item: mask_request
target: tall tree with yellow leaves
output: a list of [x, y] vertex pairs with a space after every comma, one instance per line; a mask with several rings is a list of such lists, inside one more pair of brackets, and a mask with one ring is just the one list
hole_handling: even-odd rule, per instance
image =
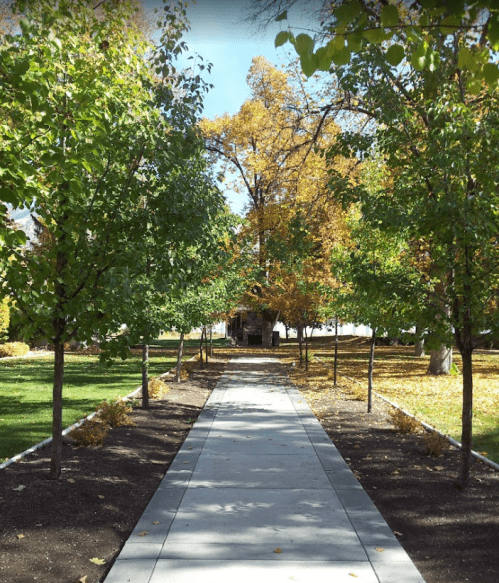
[[[297, 73], [278, 70], [263, 57], [254, 57], [247, 79], [252, 95], [234, 116], [226, 115], [201, 122], [208, 149], [222, 165], [222, 171], [233, 175], [232, 189], [247, 196], [247, 230], [253, 241], [258, 268], [255, 280], [248, 293], [248, 300], [264, 317], [263, 346], [271, 346], [273, 328], [281, 312], [288, 311], [286, 298], [301, 285], [303, 291], [306, 275], [321, 269], [324, 277], [328, 253], [336, 238], [342, 236], [344, 222], [339, 207], [330, 198], [326, 187], [328, 178], [327, 167], [332, 163], [341, 172], [342, 159], [331, 157], [328, 161], [321, 153], [321, 149], [329, 145], [340, 130], [333, 119], [312, 117], [306, 113], [314, 109], [313, 99], [303, 89], [302, 77]], [[308, 243], [300, 248], [292, 245], [305, 238]], [[299, 231], [292, 233], [293, 225], [300, 223]], [[296, 300], [301, 294], [293, 294]]]

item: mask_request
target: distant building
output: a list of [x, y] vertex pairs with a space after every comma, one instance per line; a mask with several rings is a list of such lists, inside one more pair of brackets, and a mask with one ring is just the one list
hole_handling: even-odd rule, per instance
[[[233, 339], [239, 346], [261, 346], [263, 342], [263, 318], [256, 312], [242, 307], [237, 310], [235, 317], [229, 319], [227, 329], [228, 337]], [[272, 343], [275, 347], [279, 345], [279, 332], [273, 332]]]

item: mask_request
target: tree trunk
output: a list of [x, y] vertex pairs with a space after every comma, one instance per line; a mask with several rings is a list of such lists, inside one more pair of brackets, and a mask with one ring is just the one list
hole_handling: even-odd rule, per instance
[[210, 327], [210, 357], [213, 357], [213, 337], [212, 339], [213, 333], [213, 329], [214, 328]]
[[432, 350], [430, 353], [430, 361], [428, 369], [426, 374], [437, 375], [442, 375], [449, 374], [452, 364], [452, 349], [443, 345], [437, 350]]
[[425, 353], [424, 340], [420, 340], [415, 343], [414, 354], [414, 356], [419, 357], [424, 357]]
[[204, 370], [203, 352], [204, 327], [202, 329], [200, 341], [200, 368]]
[[336, 389], [337, 385], [337, 377], [338, 355], [338, 321], [339, 320], [335, 319], [335, 341], [334, 362], [334, 386]]
[[306, 327], [304, 328], [305, 344], [305, 368], [307, 372], [308, 370], [309, 361], [308, 352], [308, 339]]
[[62, 435], [62, 400], [64, 367], [64, 344], [59, 340], [54, 346], [54, 372], [53, 395], [53, 410], [52, 433], [50, 470], [49, 479], [58, 479], [61, 474]]
[[473, 394], [473, 381], [472, 358], [472, 348], [466, 347], [461, 354], [462, 355], [463, 377], [462, 425], [462, 435], [461, 440], [462, 446], [461, 455], [460, 486], [465, 489], [468, 485], [469, 481], [472, 441]]
[[376, 330], [377, 329], [373, 328], [372, 333], [370, 349], [370, 353], [368, 371], [368, 405], [367, 412], [371, 414], [372, 408], [372, 379], [374, 364], [374, 359], [376, 336]]
[[148, 376], [149, 356], [149, 348], [148, 344], [143, 344], [142, 347], [142, 408], [146, 410], [149, 406]]
[[262, 327], [262, 346], [268, 349], [271, 345], [272, 339], [272, 323], [265, 320], [263, 320]]
[[180, 382], [180, 378], [182, 361], [183, 350], [184, 338], [184, 334], [183, 331], [180, 335], [180, 339], [178, 348], [177, 353], [177, 361], [174, 381], [175, 383], [179, 383]]
[[302, 366], [303, 362], [303, 326], [300, 322], [297, 325], [297, 338], [299, 346], [300, 362], [300, 366]]
[[[422, 339], [415, 343], [414, 354], [414, 356], [418, 357], [422, 357], [425, 356], [424, 340]], [[420, 327], [416, 327], [416, 335], [418, 335], [421, 331]]]
[[203, 327], [205, 343], [205, 361], [207, 365], [208, 363], [208, 345], [207, 328], [205, 327]]

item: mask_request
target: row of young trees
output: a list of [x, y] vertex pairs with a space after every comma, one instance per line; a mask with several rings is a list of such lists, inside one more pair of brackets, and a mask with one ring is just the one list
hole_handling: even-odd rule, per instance
[[[187, 27], [183, 3], [166, 3], [158, 15], [159, 39], [153, 43], [136, 24], [137, 3], [131, 0], [90, 3], [85, 0], [14, 0], [11, 5], [18, 28], [3, 37], [0, 47], [0, 123], [1, 127], [0, 186], [2, 223], [0, 252], [2, 293], [10, 297], [21, 314], [25, 335], [49, 338], [55, 350], [51, 478], [58, 478], [61, 471], [62, 398], [64, 367], [64, 343], [74, 340], [90, 343], [98, 336], [108, 355], [125, 355], [127, 346], [137, 342], [146, 346], [159, 330], [175, 326], [182, 331], [195, 325], [208, 323], [212, 314], [229, 310], [238, 283], [236, 268], [220, 271], [220, 265], [230, 265], [233, 233], [236, 225], [213, 178], [197, 126], [206, 87], [198, 77], [175, 69], [175, 58], [186, 48], [181, 38]], [[38, 224], [38, 241], [27, 241], [25, 233], [8, 219], [9, 210], [29, 208]], [[129, 334], [113, 341], [110, 336], [126, 324]]]
[[[371, 325], [374, 345], [376, 334], [391, 333], [397, 336], [414, 326], [432, 351], [429, 372], [435, 374], [450, 372], [452, 344], [456, 344], [463, 360], [462, 457], [460, 484], [468, 485], [472, 436], [472, 351], [498, 332], [499, 317], [497, 306], [499, 268], [498, 229], [498, 171], [496, 144], [499, 115], [497, 104], [499, 13], [491, 1], [474, 2], [471, 8], [463, 2], [425, 1], [332, 0], [322, 3], [322, 25], [313, 39], [308, 33], [296, 34], [290, 26], [276, 37], [276, 47], [289, 42], [297, 52], [303, 77], [296, 71], [280, 72], [260, 58], [254, 61], [248, 77], [252, 95], [235, 116], [202, 121], [209, 149], [239, 176], [235, 188], [248, 193], [248, 222], [258, 256], [259, 272], [248, 298], [263, 311], [271, 326], [277, 317], [300, 326], [333, 317]], [[255, 14], [287, 22], [286, 1], [254, 0]], [[305, 92], [305, 78], [313, 76], [321, 91], [312, 96]]]
[[406, 274], [406, 299], [396, 291], [401, 285], [372, 277], [373, 306], [378, 312], [377, 319], [383, 318], [385, 301], [393, 297], [397, 306], [402, 306], [409, 318], [398, 316], [399, 324], [415, 323], [439, 347], [434, 364], [449, 363], [449, 348], [455, 342], [463, 361], [462, 460], [460, 481], [463, 488], [468, 482], [472, 438], [473, 392], [472, 352], [497, 331], [499, 322], [497, 306], [499, 268], [498, 227], [498, 172], [496, 143], [499, 117], [497, 102], [497, 8], [479, 1], [471, 8], [462, 3], [434, 2], [414, 3], [410, 8], [401, 2], [373, 2], [343, 3], [332, 12], [334, 37], [325, 45], [357, 42], [356, 50], [349, 51], [349, 60], [338, 62], [333, 54], [325, 84], [329, 90], [338, 89], [328, 106], [362, 119], [369, 129], [358, 132], [358, 125], [341, 134], [332, 151], [361, 160], [380, 158], [388, 177], [374, 195], [367, 181], [357, 180], [354, 187], [335, 171], [331, 173], [330, 187], [345, 205], [355, 204], [361, 209], [360, 228], [405, 242]]

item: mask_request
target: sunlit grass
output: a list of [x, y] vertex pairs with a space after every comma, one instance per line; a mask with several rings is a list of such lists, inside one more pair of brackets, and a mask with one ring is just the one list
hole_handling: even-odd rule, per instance
[[[441, 376], [428, 375], [429, 356], [413, 357], [414, 346], [376, 346], [373, 385], [374, 390], [441, 431], [460, 441], [461, 435], [462, 374]], [[473, 448], [499, 463], [499, 354], [483, 351], [473, 355], [474, 375], [474, 429]], [[358, 340], [348, 338], [339, 342], [339, 381], [346, 386], [353, 384], [345, 376], [360, 383], [360, 390], [367, 394], [367, 378], [369, 351], [369, 339]], [[334, 355], [333, 340], [312, 343], [312, 352], [331, 368]], [[312, 387], [323, 382], [329, 383], [326, 371], [314, 365], [309, 375], [312, 379]], [[454, 361], [460, 371], [462, 366], [460, 354], [454, 350]], [[298, 359], [296, 344], [284, 348]]]
[[[52, 409], [53, 355], [0, 361], [0, 461], [21, 452], [51, 435]], [[109, 368], [99, 362], [99, 356], [69, 354], [65, 356], [65, 364], [63, 399], [63, 426], [66, 427], [94, 411], [95, 407], [105, 399], [113, 400], [120, 396], [126, 396], [141, 384], [141, 361], [140, 350], [134, 350], [134, 356], [124, 361], [118, 360]], [[150, 378], [162, 374], [174, 366], [177, 358], [173, 350], [168, 351], [151, 350], [149, 369]], [[189, 358], [194, 350], [190, 349], [184, 358]]]

